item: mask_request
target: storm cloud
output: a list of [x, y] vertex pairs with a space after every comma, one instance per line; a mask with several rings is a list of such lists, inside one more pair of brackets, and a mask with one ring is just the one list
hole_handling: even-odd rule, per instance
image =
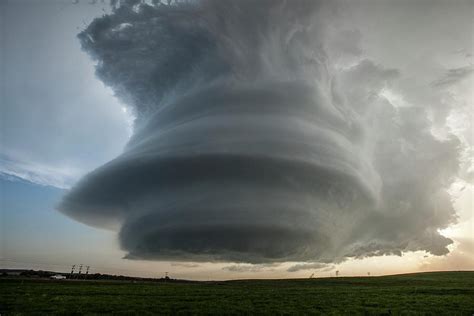
[[362, 257], [422, 250], [438, 255], [445, 254], [451, 241], [439, 234], [438, 230], [455, 221], [455, 214], [447, 190], [457, 173], [459, 141], [453, 137], [440, 141], [430, 133], [430, 123], [423, 107], [397, 108], [379, 94], [399, 73], [368, 60], [361, 60], [341, 68], [332, 52], [346, 50], [339, 56], [361, 55], [358, 40], [351, 43], [344, 40], [358, 33], [345, 30], [337, 31], [338, 10], [343, 9], [333, 1], [299, 1], [267, 0], [251, 1], [201, 0], [164, 5], [136, 4], [121, 5], [110, 14], [94, 20], [79, 36], [83, 48], [97, 63], [97, 75], [129, 106], [136, 117], [133, 136], [120, 156], [85, 176], [66, 196], [59, 207], [62, 212], [89, 225], [118, 230], [121, 246], [131, 259], [211, 261], [262, 263], [289, 261], [338, 262], [348, 257]]
[[459, 68], [448, 69], [442, 78], [437, 79], [431, 84], [435, 87], [442, 87], [451, 85], [460, 81], [468, 77], [473, 73], [474, 69], [472, 65], [468, 65], [470, 66], [459, 67]]

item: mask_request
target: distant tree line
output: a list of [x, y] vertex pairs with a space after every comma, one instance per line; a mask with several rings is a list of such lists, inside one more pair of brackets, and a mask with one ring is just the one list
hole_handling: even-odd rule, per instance
[[[0, 277], [13, 277], [11, 276], [26, 278], [49, 278], [54, 275], [62, 275], [66, 277], [66, 279], [83, 280], [116, 280], [120, 281], [161, 282], [193, 282], [183, 280], [173, 279], [167, 276], [160, 278], [151, 278], [133, 277], [120, 275], [116, 275], [96, 273], [92, 274], [66, 273], [62, 273], [50, 271], [36, 270], [0, 270]], [[15, 273], [11, 272], [15, 271]]]

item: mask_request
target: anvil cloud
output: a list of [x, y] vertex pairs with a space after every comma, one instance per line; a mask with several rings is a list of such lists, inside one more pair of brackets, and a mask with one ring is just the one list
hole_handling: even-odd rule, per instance
[[[396, 108], [379, 94], [399, 74], [367, 60], [360, 60], [348, 67], [338, 67], [335, 52], [342, 50], [349, 33], [337, 31], [338, 6], [335, 2], [266, 0], [250, 1], [203, 0], [165, 5], [153, 5], [129, 3], [94, 21], [79, 36], [83, 47], [97, 62], [97, 74], [132, 110], [136, 117], [133, 136], [120, 156], [85, 176], [66, 196], [58, 208], [65, 214], [90, 225], [118, 230], [121, 247], [128, 252], [127, 258], [159, 260], [224, 261], [258, 263], [288, 261], [336, 262], [348, 257], [361, 257], [424, 250], [436, 255], [445, 254], [451, 241], [437, 232], [456, 220], [447, 189], [455, 177], [458, 167], [458, 140], [453, 137], [440, 141], [432, 135], [423, 107]], [[346, 51], [358, 54], [359, 48], [349, 47]]]

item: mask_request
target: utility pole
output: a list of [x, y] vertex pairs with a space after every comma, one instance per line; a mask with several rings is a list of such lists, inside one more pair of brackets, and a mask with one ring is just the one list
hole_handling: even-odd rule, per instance
[[83, 265], [81, 264], [80, 264], [78, 273], [78, 277], [79, 279], [82, 272], [82, 269]]
[[74, 263], [71, 268], [71, 270], [69, 278], [72, 279], [73, 277], [76, 265]]

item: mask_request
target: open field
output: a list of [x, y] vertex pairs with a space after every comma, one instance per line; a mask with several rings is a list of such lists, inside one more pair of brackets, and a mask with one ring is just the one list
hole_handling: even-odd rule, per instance
[[106, 313], [123, 314], [297, 314], [393, 314], [472, 315], [474, 311], [474, 272], [436, 272], [378, 277], [349, 277], [310, 279], [272, 280], [249, 280], [218, 282], [199, 282], [185, 283], [163, 282], [156, 283], [148, 282], [88, 281], [60, 281], [4, 278], [0, 280], [0, 314], [51, 314], [55, 313], [102, 314]]

